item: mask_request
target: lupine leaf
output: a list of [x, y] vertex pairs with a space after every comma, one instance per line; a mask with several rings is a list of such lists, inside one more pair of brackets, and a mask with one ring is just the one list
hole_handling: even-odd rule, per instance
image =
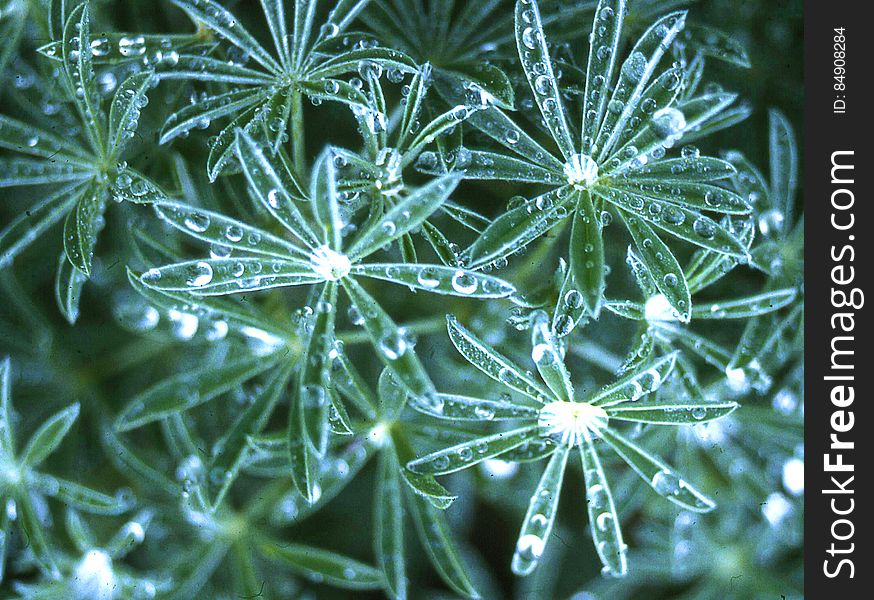
[[523, 443], [536, 435], [536, 426], [528, 426], [478, 438], [432, 453], [407, 463], [406, 468], [416, 474], [423, 475], [443, 475], [469, 468], [483, 461], [500, 455], [519, 446]]
[[590, 529], [596, 550], [603, 565], [615, 576], [624, 576], [628, 570], [626, 554], [628, 547], [624, 544], [619, 522], [619, 517], [611, 490], [593, 441], [589, 436], [585, 436], [580, 447], [580, 452], [586, 488], [586, 502]]
[[557, 512], [564, 474], [570, 448], [562, 445], [552, 456], [542, 475], [537, 487], [531, 496], [529, 504], [518, 539], [512, 561], [512, 569], [514, 574], [521, 576], [529, 575], [537, 566], [551, 533]]
[[416, 265], [400, 264], [368, 264], [353, 266], [352, 273], [399, 284], [433, 293], [474, 298], [503, 298], [515, 293], [515, 288], [510, 284], [495, 277], [464, 269], [437, 265], [420, 264]]
[[258, 549], [266, 558], [287, 568], [294, 573], [319, 583], [324, 582], [337, 587], [352, 590], [364, 590], [379, 589], [382, 585], [382, 574], [372, 567], [350, 558], [336, 553], [308, 546], [265, 540], [259, 544]]
[[30, 467], [38, 466], [44, 459], [55, 451], [69, 431], [79, 414], [80, 406], [76, 403], [58, 412], [43, 423], [30, 439], [21, 456], [21, 462]]
[[454, 316], [447, 316], [447, 327], [450, 339], [457, 350], [471, 364], [493, 379], [541, 403], [552, 397], [551, 390], [530, 376], [508, 359], [501, 355], [463, 326], [458, 321]]
[[715, 508], [715, 503], [692, 486], [658, 458], [638, 446], [623, 436], [611, 429], [605, 429], [599, 433], [603, 438], [641, 478], [659, 494], [674, 503], [682, 507], [695, 512], [709, 512]]
[[119, 431], [127, 431], [207, 402], [272, 367], [278, 357], [244, 357], [232, 360], [219, 367], [212, 365], [195, 371], [183, 373], [164, 380], [146, 390], [131, 400], [115, 421], [115, 428]]
[[407, 598], [407, 582], [404, 547], [403, 510], [401, 510], [403, 499], [399, 472], [400, 466], [393, 450], [389, 448], [383, 451], [380, 456], [375, 493], [375, 513], [374, 517], [375, 527], [375, 552], [378, 563], [385, 576], [389, 594], [392, 598], [403, 599]]

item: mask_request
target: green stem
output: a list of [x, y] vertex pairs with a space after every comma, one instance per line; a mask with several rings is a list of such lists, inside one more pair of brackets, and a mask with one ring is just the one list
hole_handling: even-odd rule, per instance
[[293, 90], [291, 98], [291, 123], [292, 145], [292, 157], [295, 170], [300, 177], [305, 176], [305, 136], [303, 110], [302, 95], [298, 90]]

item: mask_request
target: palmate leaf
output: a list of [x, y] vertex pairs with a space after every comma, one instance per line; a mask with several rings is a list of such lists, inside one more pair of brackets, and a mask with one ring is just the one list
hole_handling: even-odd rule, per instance
[[438, 409], [420, 404], [412, 404], [413, 408], [436, 418], [458, 421], [490, 421], [524, 419], [536, 419], [538, 414], [536, 409], [509, 401], [499, 400], [491, 400], [451, 394], [439, 393], [438, 397], [440, 401]]
[[521, 576], [529, 575], [536, 567], [542, 555], [546, 543], [550, 536], [557, 512], [564, 474], [570, 448], [564, 444], [553, 454], [531, 498], [518, 539], [512, 562], [512, 570], [514, 574]]
[[[121, 32], [94, 32], [92, 43], [92, 61], [94, 65], [118, 65], [134, 62], [139, 62], [146, 66], [158, 68], [168, 68], [177, 65], [182, 52], [195, 52], [201, 49], [205, 51], [213, 44], [206, 42], [196, 34], [152, 34]], [[62, 51], [62, 42], [54, 41], [37, 48], [37, 52], [50, 59], [61, 61], [63, 56]]]

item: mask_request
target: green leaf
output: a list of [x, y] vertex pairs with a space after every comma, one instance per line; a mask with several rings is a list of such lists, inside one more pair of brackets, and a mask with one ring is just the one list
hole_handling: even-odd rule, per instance
[[204, 82], [259, 86], [268, 86], [275, 80], [271, 75], [228, 61], [197, 54], [180, 54], [176, 63], [172, 68], [164, 69], [160, 68], [156, 69], [156, 75], [160, 81], [171, 80], [190, 80]]
[[525, 159], [532, 164], [540, 166], [559, 173], [563, 172], [563, 162], [558, 159], [545, 149], [520, 128], [508, 115], [494, 106], [486, 109], [475, 112], [468, 117], [467, 121], [497, 142]]
[[41, 129], [31, 124], [0, 115], [0, 147], [15, 152], [38, 157], [77, 164], [87, 169], [89, 165], [88, 157], [83, 156], [82, 150], [77, 144], [70, 140]]
[[799, 165], [798, 150], [793, 130], [787, 118], [779, 111], [772, 109], [769, 113], [769, 146], [771, 186], [770, 191], [770, 199], [772, 206], [783, 213], [784, 222], [792, 223]]
[[278, 367], [264, 386], [258, 389], [253, 402], [248, 405], [228, 430], [212, 447], [211, 473], [221, 473], [221, 485], [216, 494], [214, 505], [219, 506], [235, 480], [248, 450], [247, 439], [260, 433], [267, 423], [278, 403], [282, 398], [291, 377], [295, 364], [293, 360], [285, 360]]
[[[619, 192], [627, 192], [633, 196], [660, 200], [683, 207], [726, 214], [744, 215], [751, 213], [752, 207], [737, 194], [724, 188], [695, 181], [672, 181], [669, 176], [656, 180], [638, 180], [636, 171], [634, 176], [627, 179], [611, 181], [610, 188]], [[702, 159], [679, 159], [678, 162], [696, 163]], [[655, 210], [651, 203], [649, 207], [650, 213]], [[613, 194], [605, 194], [606, 198]]]
[[406, 332], [399, 328], [377, 302], [356, 282], [350, 278], [344, 278], [342, 282], [343, 288], [354, 306], [363, 319], [363, 324], [377, 352], [378, 358], [391, 370], [398, 382], [406, 388], [418, 402], [433, 402], [436, 394], [434, 386], [414, 350], [410, 341], [406, 336]]
[[38, 466], [44, 459], [55, 451], [69, 431], [79, 414], [80, 410], [80, 405], [76, 403], [57, 413], [44, 422], [30, 439], [21, 456], [21, 463], [31, 468]]
[[73, 181], [81, 181], [90, 177], [91, 173], [80, 165], [70, 161], [64, 155], [59, 155], [58, 159], [44, 160], [22, 157], [0, 158], [0, 188], [58, 183]]
[[374, 47], [351, 50], [344, 52], [325, 61], [308, 73], [308, 78], [312, 80], [342, 76], [357, 72], [362, 61], [376, 64], [387, 70], [394, 69], [404, 73], [417, 73], [419, 68], [415, 61], [403, 52], [394, 49], [382, 47]]
[[141, 109], [145, 106], [148, 101], [146, 94], [153, 84], [155, 80], [153, 73], [145, 71], [129, 76], [118, 88], [113, 98], [110, 110], [109, 123], [109, 153], [113, 156], [118, 156], [126, 146], [127, 141], [134, 137], [139, 123]]
[[88, 3], [82, 3], [71, 11], [64, 28], [62, 45], [64, 70], [69, 86], [74, 93], [74, 102], [85, 126], [84, 128], [95, 152], [102, 155], [106, 149], [104, 127], [105, 117], [101, 108], [93, 64], [93, 53], [89, 51], [91, 47], [90, 24], [90, 9]]
[[333, 552], [299, 544], [280, 543], [267, 540], [258, 544], [258, 548], [264, 557], [281, 565], [296, 574], [313, 581], [351, 590], [376, 590], [382, 587], [383, 580], [381, 572], [370, 566]]
[[184, 136], [194, 129], [204, 129], [210, 126], [211, 122], [217, 119], [242, 112], [265, 100], [265, 94], [260, 90], [243, 89], [212, 96], [188, 105], [170, 115], [162, 127], [159, 140], [159, 144], [165, 144], [178, 137]]
[[275, 257], [303, 263], [308, 260], [308, 252], [296, 245], [268, 232], [215, 212], [174, 202], [159, 202], [154, 204], [154, 209], [158, 217], [175, 228], [191, 236], [209, 243], [228, 247], [243, 252]]
[[104, 224], [103, 214], [105, 209], [105, 201], [106, 189], [99, 182], [92, 182], [79, 198], [75, 207], [67, 216], [64, 227], [64, 246], [67, 257], [74, 267], [90, 278], [93, 255], [98, 235]]
[[2, 456], [4, 460], [11, 460], [15, 453], [15, 435], [12, 404], [11, 385], [12, 372], [11, 365], [11, 360], [8, 356], [0, 360], [0, 448], [2, 448]]
[[780, 289], [742, 298], [705, 304], [696, 304], [692, 312], [692, 319], [725, 319], [748, 318], [766, 314], [780, 309], [790, 304], [795, 300], [797, 293], [795, 289]]
[[334, 154], [330, 146], [318, 157], [314, 166], [310, 194], [314, 214], [324, 233], [322, 240], [324, 244], [336, 252], [341, 252], [343, 222], [340, 216], [337, 187], [337, 176], [334, 161]]
[[391, 282], [417, 289], [439, 294], [473, 298], [506, 298], [516, 291], [512, 285], [498, 278], [466, 269], [436, 265], [420, 264], [416, 265], [404, 264], [369, 264], [353, 266], [351, 273]]
[[46, 534], [46, 529], [29, 498], [16, 502], [17, 510], [20, 515], [19, 526], [23, 535], [29, 541], [29, 547], [32, 552], [41, 571], [47, 576], [57, 579], [61, 577], [53, 550]]
[[466, 469], [476, 465], [485, 460], [498, 456], [519, 446], [525, 442], [537, 436], [537, 425], [529, 426], [477, 438], [426, 455], [408, 462], [406, 468], [416, 474], [421, 475], [445, 475]]
[[446, 80], [460, 80], [468, 83], [469, 94], [475, 94], [480, 96], [476, 99], [480, 105], [487, 106], [493, 104], [505, 110], [513, 110], [515, 102], [515, 96], [512, 84], [505, 72], [496, 66], [480, 61], [474, 62], [454, 62], [450, 68], [442, 68], [436, 71], [434, 76], [440, 89], [452, 84]]
[[[134, 62], [144, 63], [148, 66], [159, 69], [171, 69], [176, 66], [183, 51], [195, 51], [202, 47], [205, 51], [211, 44], [206, 43], [198, 34], [149, 34], [125, 32], [101, 32], [91, 41], [93, 65], [118, 65]], [[61, 61], [63, 57], [62, 42], [54, 41], [37, 48], [37, 52], [52, 60]]]
[[35, 491], [56, 499], [70, 507], [94, 514], [107, 515], [116, 515], [124, 513], [132, 507], [133, 499], [121, 494], [111, 496], [94, 490], [75, 482], [43, 474], [32, 474], [29, 481]]
[[175, 5], [185, 11], [194, 20], [203, 24], [250, 56], [257, 62], [270, 71], [280, 71], [280, 66], [260, 45], [242, 25], [231, 12], [212, 0], [169, 0]]
[[[604, 246], [602, 234], [602, 223], [594, 208], [590, 195], [586, 192], [579, 192], [572, 225], [570, 245], [570, 270], [575, 288], [581, 296], [580, 300], [593, 319], [598, 317], [605, 287], [605, 267]], [[568, 300], [569, 290], [564, 292], [563, 301], [572, 304], [579, 303], [577, 299]]]
[[457, 421], [490, 421], [524, 419], [537, 419], [538, 411], [532, 407], [510, 401], [498, 400], [490, 400], [459, 395], [439, 393], [438, 397], [441, 402], [436, 407], [412, 403], [412, 407], [424, 413], [436, 418]]
[[459, 104], [434, 118], [431, 122], [424, 126], [405, 151], [401, 160], [401, 165], [405, 166], [417, 158], [424, 147], [435, 142], [439, 136], [447, 134], [447, 132], [460, 125], [471, 113], [475, 109]]
[[636, 43], [620, 70], [618, 81], [608, 104], [608, 109], [597, 136], [593, 149], [597, 154], [597, 161], [602, 162], [609, 154], [637, 107], [647, 84], [664, 53], [685, 24], [686, 11], [679, 11], [665, 15], [648, 28]]
[[553, 396], [552, 392], [545, 386], [529, 375], [515, 364], [492, 348], [459, 323], [454, 316], [447, 315], [447, 327], [450, 339], [457, 350], [472, 365], [493, 379], [541, 403], [545, 402]]
[[515, 10], [515, 38], [522, 67], [549, 132], [567, 161], [576, 153], [571, 132], [566, 119], [562, 96], [553, 69], [541, 20], [539, 8], [536, 2], [517, 2]]
[[581, 154], [588, 156], [592, 155], [592, 147], [605, 113], [616, 61], [619, 51], [619, 43], [626, 10], [624, 0], [600, 0], [595, 9], [595, 19], [589, 41], [589, 48], [584, 96]]
[[556, 398], [569, 402], [573, 400], [575, 396], [569, 373], [564, 364], [564, 349], [560, 346], [551, 329], [549, 316], [541, 309], [531, 315], [531, 356], [541, 377], [551, 390]]
[[747, 248], [737, 237], [717, 222], [699, 212], [678, 205], [679, 200], [668, 202], [647, 197], [635, 192], [626, 191], [620, 188], [606, 188], [598, 186], [595, 190], [596, 194], [618, 207], [650, 223], [674, 236], [701, 247], [734, 257], [743, 258], [747, 256]]
[[634, 240], [639, 257], [652, 279], [659, 292], [665, 297], [676, 312], [680, 321], [685, 322], [690, 321], [692, 301], [684, 273], [672, 252], [667, 246], [642, 219], [619, 211], [620, 215], [625, 223]]
[[358, 107], [366, 109], [370, 108], [367, 97], [355, 87], [349, 83], [341, 80], [325, 78], [313, 81], [305, 80], [298, 81], [295, 85], [297, 89], [312, 100], [340, 102], [353, 107]]
[[268, 24], [269, 29], [277, 52], [280, 58], [280, 63], [284, 65], [291, 64], [291, 57], [289, 45], [289, 37], [287, 29], [284, 0], [261, 0], [261, 6]]
[[687, 26], [680, 39], [694, 51], [700, 52], [705, 55], [744, 68], [752, 68], [749, 57], [745, 48], [737, 39], [718, 29], [696, 24], [692, 24]]
[[414, 494], [407, 494], [408, 502], [418, 536], [432, 564], [438, 572], [445, 583], [457, 593], [467, 598], [479, 598], [480, 596], [472, 584], [463, 560], [459, 555], [452, 539], [450, 530], [442, 513], [427, 498]]
[[413, 492], [424, 500], [430, 505], [439, 510], [444, 510], [450, 506], [457, 497], [444, 488], [432, 475], [418, 475], [403, 468], [402, 473], [404, 480]]
[[13, 219], [7, 225], [0, 233], [0, 268], [4, 268], [9, 265], [16, 256], [39, 237], [44, 231], [59, 221], [69, 212], [82, 196], [87, 187], [79, 182], [64, 188], [38, 202], [27, 211]]
[[588, 403], [605, 408], [632, 402], [636, 402], [644, 396], [657, 390], [670, 376], [675, 366], [678, 352], [674, 351], [668, 355], [660, 357], [648, 362], [638, 365], [635, 371], [610, 384], [591, 397]]
[[[634, 170], [632, 177], [634, 181], [644, 180], [658, 182], [696, 183], [719, 180], [733, 177], [737, 174], [737, 170], [730, 162], [712, 157], [703, 156], [691, 158], [674, 158], [648, 162]], [[744, 202], [741, 198], [733, 199], [734, 203], [738, 203], [738, 208], [743, 207], [738, 202]], [[709, 210], [717, 210], [717, 208], [705, 208]], [[745, 212], [750, 212], [748, 205]], [[700, 189], [697, 185], [694, 190]]]
[[545, 193], [503, 213], [495, 219], [465, 252], [469, 258], [468, 266], [474, 268], [506, 257], [520, 250], [561, 222], [569, 215], [576, 197], [569, 186], [564, 186]]
[[662, 425], [688, 425], [710, 421], [726, 416], [738, 408], [738, 404], [732, 401], [719, 401], [711, 402], [694, 400], [683, 400], [677, 401], [643, 399], [634, 403], [625, 403], [605, 408], [610, 419]]
[[512, 572], [519, 576], [527, 576], [536, 568], [551, 534], [559, 503], [564, 473], [570, 448], [563, 444], [552, 456], [534, 492], [531, 496], [529, 504], [518, 539], [512, 561]]
[[620, 577], [626, 575], [628, 570], [626, 553], [628, 547], [624, 544], [619, 522], [619, 517], [611, 490], [593, 442], [590, 436], [585, 436], [579, 448], [586, 488], [586, 498], [589, 526], [595, 547], [601, 561], [610, 574]]
[[235, 148], [244, 173], [256, 198], [280, 224], [311, 249], [320, 245], [317, 237], [295, 204], [293, 191], [289, 190], [284, 180], [265, 155], [263, 150], [247, 132], [238, 129]]
[[258, 357], [243, 356], [219, 366], [210, 365], [192, 372], [184, 372], [164, 380], [149, 388], [132, 399], [116, 419], [114, 428], [118, 431], [127, 431], [189, 409], [209, 401], [239, 386], [244, 382], [273, 367], [279, 358], [278, 356]]
[[71, 324], [75, 324], [79, 314], [79, 305], [83, 288], [87, 277], [71, 265], [65, 254], [61, 253], [59, 258], [55, 281], [55, 297], [57, 305], [65, 319]]
[[330, 371], [332, 364], [331, 352], [335, 349], [335, 337], [334, 333], [337, 296], [337, 287], [335, 283], [329, 282], [323, 287], [316, 303], [316, 311], [311, 321], [311, 328], [300, 366], [300, 374], [294, 400], [298, 405], [304, 428], [304, 441], [318, 458], [323, 458], [327, 450], [328, 425]]
[[399, 201], [379, 219], [372, 221], [369, 226], [365, 227], [352, 244], [347, 253], [354, 262], [369, 255], [419, 226], [438, 209], [454, 190], [460, 179], [457, 174], [449, 174], [433, 180], [423, 186], [418, 188]]
[[299, 260], [286, 260], [257, 257], [242, 257], [238, 258], [211, 259], [188, 261], [149, 270], [140, 276], [140, 281], [145, 285], [156, 290], [172, 292], [185, 292], [199, 296], [210, 296], [232, 294], [281, 287], [315, 284], [324, 281], [324, 277], [313, 272], [309, 263]]
[[[556, 185], [562, 185], [566, 183], [566, 177], [562, 174], [539, 165], [503, 154], [481, 150], [470, 150], [464, 149], [460, 152], [465, 161], [458, 165], [465, 179], [486, 180], [505, 180]], [[417, 169], [427, 174], [436, 175], [442, 174], [442, 170], [436, 166], [438, 163], [436, 155], [432, 153], [423, 153], [416, 164]]]
[[403, 517], [400, 475], [400, 466], [392, 448], [387, 448], [381, 452], [375, 489], [375, 505], [374, 525], [375, 529], [374, 546], [377, 562], [385, 576], [389, 595], [398, 600], [406, 598], [408, 584], [406, 574], [404, 543]]
[[713, 510], [716, 505], [712, 500], [701, 493], [658, 458], [636, 445], [620, 434], [608, 428], [598, 432], [601, 436], [641, 478], [661, 496], [682, 507], [692, 511], [701, 513]]

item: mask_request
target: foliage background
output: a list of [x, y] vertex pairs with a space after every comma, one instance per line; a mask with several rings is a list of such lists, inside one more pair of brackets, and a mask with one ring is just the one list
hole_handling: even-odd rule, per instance
[[[30, 431], [60, 408], [79, 401], [83, 411], [71, 437], [49, 463], [52, 471], [108, 491], [131, 483], [110, 464], [99, 442], [100, 426], [138, 392], [170, 374], [193, 367], [209, 356], [209, 344], [199, 336], [187, 343], [159, 333], [149, 335], [133, 332], [118, 318], [130, 296], [123, 279], [127, 248], [125, 230], [153, 217], [144, 210], [109, 211], [109, 222], [99, 244], [101, 261], [84, 293], [81, 315], [74, 327], [66, 323], [55, 308], [53, 286], [60, 233], [43, 236], [12, 266], [0, 272], [0, 355], [14, 357], [14, 396], [21, 430]], [[766, 577], [785, 587], [786, 597], [797, 597], [800, 591], [801, 531], [781, 532], [777, 543], [789, 548], [772, 563], [751, 564], [742, 557], [731, 563], [738, 542], [762, 525], [761, 496], [724, 489], [716, 497], [721, 507], [707, 518], [711, 536], [704, 548], [713, 567], [712, 576], [690, 583], [673, 581], [657, 568], [640, 580], [605, 589], [599, 577], [600, 566], [583, 525], [579, 473], [574, 473], [564, 495], [555, 539], [548, 550], [547, 565], [533, 578], [518, 580], [509, 573], [508, 565], [527, 498], [541, 473], [538, 465], [524, 465], [509, 482], [493, 482], [484, 472], [450, 479], [447, 486], [461, 496], [447, 515], [465, 546], [465, 556], [490, 597], [588, 599], [584, 592], [603, 593], [598, 597], [669, 598], [775, 598], [773, 587], [758, 589], [755, 580]], [[704, 152], [738, 147], [764, 171], [767, 167], [767, 109], [779, 106], [799, 132], [804, 98], [801, 74], [801, 0], [775, 1], [702, 0], [691, 5], [691, 19], [726, 30], [747, 47], [753, 67], [747, 71], [713, 61], [707, 74], [754, 106], [750, 119], [698, 143]], [[367, 559], [371, 553], [373, 468], [370, 464], [322, 514], [294, 529], [295, 538]], [[102, 29], [124, 31], [188, 31], [189, 25], [182, 13], [165, 2], [129, 2], [95, 0], [91, 2]], [[170, 84], [154, 90], [141, 127], [137, 155], [128, 159], [156, 178], [169, 167], [169, 152], [157, 145], [156, 133], [171, 107], [178, 104], [178, 86]], [[327, 142], [354, 147], [355, 129], [344, 106], [307, 108], [310, 151]], [[633, 548], [657, 547], [668, 534], [671, 514], [650, 516], [641, 507], [625, 515], [625, 530]], [[476, 196], [480, 211], [491, 214], [522, 189], [509, 183], [494, 186], [463, 182], [458, 194]], [[33, 202], [28, 189], [0, 189], [0, 225], [4, 225]], [[441, 584], [422, 558], [412, 555], [409, 575], [420, 589], [441, 589]], [[255, 33], [261, 29], [258, 3], [239, 1], [227, 3]], [[9, 114], [16, 109], [7, 100], [17, 82], [14, 61], [1, 76], [0, 113]], [[196, 135], [173, 146], [192, 165], [204, 164], [203, 145]], [[167, 550], [148, 541], [127, 560], [134, 567], [152, 567], [153, 557]], [[45, 42], [33, 28], [18, 53], [30, 63], [39, 62], [33, 47]], [[420, 338], [419, 353], [446, 352], [444, 334]], [[408, 305], [400, 298], [391, 308], [396, 319], [416, 318], [423, 304]], [[437, 385], [453, 377], [454, 364], [428, 364]], [[764, 489], [779, 489], [780, 479], [770, 467], [755, 475]], [[95, 527], [109, 535], [121, 522], [120, 518], [94, 518]], [[349, 597], [348, 593], [314, 585], [309, 592], [325, 598]], [[160, 446], [155, 434], [140, 433], [136, 439], [138, 447]], [[742, 400], [742, 404], [770, 406], [776, 386], [765, 396]], [[433, 316], [443, 310], [440, 300], [427, 300]], [[774, 427], [765, 434], [795, 435]], [[790, 384], [797, 383], [798, 371], [787, 375]], [[626, 277], [626, 292], [634, 293], [632, 281]], [[620, 355], [626, 350], [621, 342], [613, 350]], [[9, 594], [8, 578], [0, 594]], [[732, 487], [731, 477], [721, 485]]]

